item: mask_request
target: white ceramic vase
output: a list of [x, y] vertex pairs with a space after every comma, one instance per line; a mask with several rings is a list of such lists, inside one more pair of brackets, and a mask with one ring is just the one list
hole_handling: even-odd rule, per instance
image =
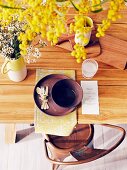
[[15, 82], [19, 82], [24, 80], [26, 78], [27, 74], [27, 70], [25, 62], [23, 57], [21, 55], [19, 58], [15, 60], [9, 59], [6, 58], [4, 63], [1, 68], [2, 75], [3, 74], [8, 74], [9, 79]]
[[[81, 44], [79, 45], [85, 46], [89, 43], [90, 39], [93, 26], [93, 20], [89, 17], [86, 16], [86, 22], [88, 23], [89, 27], [88, 26], [89, 30], [87, 33], [80, 33], [77, 29], [77, 33], [75, 35], [75, 43], [77, 44]], [[85, 43], [84, 43], [80, 37], [82, 35], [86, 38], [89, 40]]]

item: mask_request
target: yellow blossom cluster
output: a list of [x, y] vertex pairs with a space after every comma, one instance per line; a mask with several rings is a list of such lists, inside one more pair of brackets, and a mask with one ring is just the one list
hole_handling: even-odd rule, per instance
[[88, 38], [83, 35], [86, 34], [91, 30], [91, 27], [88, 25], [86, 16], [82, 14], [78, 15], [76, 15], [75, 18], [75, 22], [70, 24], [70, 33], [72, 33], [74, 31], [76, 35], [79, 35], [76, 37], [80, 39], [80, 43], [76, 44], [74, 47], [74, 49], [71, 54], [73, 55], [71, 56], [75, 56], [77, 63], [81, 63], [82, 61], [82, 60], [86, 59], [86, 51], [84, 47], [84, 44], [87, 44], [89, 40], [88, 39]]
[[[76, 60], [79, 63], [83, 61], [87, 56], [85, 48], [86, 47], [82, 48], [84, 45], [82, 44], [87, 44], [88, 39], [84, 36], [88, 32], [89, 32], [91, 28], [85, 23], [87, 23], [85, 18], [90, 12], [94, 12], [95, 13], [99, 12], [103, 10], [102, 4], [107, 1], [103, 0], [87, 0], [85, 1], [81, 1], [82, 5], [79, 4], [75, 6], [78, 10], [78, 13], [75, 17], [75, 23], [71, 24], [70, 25], [70, 33], [75, 32], [76, 35], [77, 31], [79, 33], [79, 37], [82, 42], [83, 43], [79, 43], [74, 46], [74, 49], [71, 54], [73, 55], [71, 56], [75, 56]], [[107, 17], [106, 19], [102, 20], [102, 24], [98, 26], [97, 30], [96, 37], [100, 37], [105, 35], [105, 31], [110, 27], [112, 21], [116, 21], [116, 19], [120, 19], [121, 17], [121, 15], [119, 13], [120, 9], [122, 8], [124, 4], [124, 0], [110, 0], [110, 4]], [[84, 52], [83, 50], [84, 48]]]
[[17, 20], [21, 23], [25, 23], [23, 25], [22, 31], [19, 36], [18, 38], [21, 43], [20, 45], [21, 53], [22, 54], [26, 54], [26, 50], [29, 43], [31, 41], [40, 33], [41, 37], [46, 39], [51, 42], [52, 45], [54, 45], [58, 42], [58, 38], [62, 35], [60, 34], [66, 33], [66, 27], [65, 23], [66, 19], [65, 18], [65, 14], [67, 13], [68, 7], [68, 2], [64, 3], [64, 4], [61, 9], [56, 3], [56, 0], [46, 0], [46, 3], [41, 0], [35, 0], [37, 1], [31, 0], [24, 0], [20, 1], [12, 0], [3, 0], [5, 1], [0, 1], [0, 5], [2, 4], [4, 6], [0, 6], [0, 11], [1, 11], [0, 16], [0, 25], [4, 27], [5, 26], [12, 22], [12, 20]]
[[86, 51], [84, 47], [85, 46], [83, 46], [79, 44], [75, 44], [74, 47], [74, 49], [71, 53], [71, 55], [75, 57], [77, 62], [77, 63], [81, 63], [82, 60], [86, 59]]
[[89, 25], [87, 25], [88, 23], [87, 24], [87, 19], [85, 15], [81, 14], [80, 15], [76, 15], [75, 18], [74, 29], [75, 33], [76, 31], [79, 32], [86, 32], [87, 33], [90, 29]]
[[102, 7], [101, 0], [92, 0], [91, 3], [91, 10], [92, 12], [99, 11], [103, 8]]
[[74, 47], [74, 49], [71, 54], [73, 56], [76, 58], [77, 63], [81, 63], [82, 61], [82, 60], [86, 59], [87, 53], [86, 55], [86, 51], [83, 44], [87, 44], [88, 40], [89, 39], [85, 37], [84, 34], [86, 34], [90, 31], [90, 27], [87, 24], [87, 22], [86, 17], [90, 10], [91, 6], [91, 2], [88, 0], [84, 1], [82, 1], [78, 4], [75, 6], [78, 11], [78, 15], [77, 13], [74, 18], [75, 20], [75, 22], [70, 24], [70, 33], [75, 32], [73, 33], [78, 34], [78, 37], [82, 43], [77, 43]]
[[108, 11], [107, 18], [103, 20], [101, 25], [98, 26], [97, 32], [96, 36], [99, 37], [103, 36], [105, 35], [105, 31], [110, 27], [111, 23], [111, 22], [116, 21], [116, 20], [121, 18], [122, 17], [119, 13], [120, 9], [124, 6], [124, 0], [111, 0], [110, 3], [109, 9]]
[[84, 0], [86, 1], [81, 0], [79, 4], [76, 5], [76, 7], [81, 15], [81, 13], [88, 13], [90, 10], [91, 6], [91, 2], [88, 0]]

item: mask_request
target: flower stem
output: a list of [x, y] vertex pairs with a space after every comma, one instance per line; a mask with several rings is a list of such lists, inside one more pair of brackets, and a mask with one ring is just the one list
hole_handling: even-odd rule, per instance
[[75, 10], [79, 11], [79, 10], [75, 5], [72, 0], [69, 0], [75, 9]]
[[1, 7], [9, 9], [16, 9], [25, 10], [25, 8], [12, 7], [6, 5], [2, 5], [0, 4]]

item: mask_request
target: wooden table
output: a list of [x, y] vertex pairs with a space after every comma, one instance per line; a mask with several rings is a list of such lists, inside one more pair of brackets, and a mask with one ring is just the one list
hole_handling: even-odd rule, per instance
[[[34, 108], [33, 91], [35, 84], [35, 76], [36, 68], [51, 69], [72, 69], [76, 71], [76, 80], [79, 82], [84, 79], [81, 74], [81, 64], [77, 64], [75, 60], [68, 51], [57, 47], [48, 47], [42, 49], [42, 55], [38, 62], [34, 64], [27, 65], [28, 71], [28, 75], [26, 79], [20, 83], [16, 83], [11, 81], [7, 77], [0, 74], [0, 122], [17, 123], [32, 123], [34, 120]], [[81, 114], [81, 108], [79, 108], [78, 113], [78, 123], [127, 123], [127, 70], [120, 70], [105, 64], [99, 62], [99, 69], [93, 80], [98, 80], [99, 88], [99, 93], [100, 113], [98, 116], [92, 115], [85, 115]], [[112, 35], [116, 37], [127, 41], [127, 8], [121, 12], [124, 13], [124, 18], [113, 24], [106, 34]], [[100, 23], [101, 19], [107, 14], [105, 10], [99, 17], [95, 14], [90, 15], [96, 23]], [[0, 57], [0, 65], [2, 65], [3, 61]]]

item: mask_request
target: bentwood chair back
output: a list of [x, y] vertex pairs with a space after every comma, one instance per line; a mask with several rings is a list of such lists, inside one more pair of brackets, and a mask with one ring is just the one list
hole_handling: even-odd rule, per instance
[[[114, 144], [107, 149], [98, 148], [94, 148], [93, 145], [91, 145], [93, 137], [94, 137], [94, 127], [95, 125], [80, 124], [80, 126], [78, 123], [74, 129], [71, 135], [66, 137], [65, 136], [45, 135], [44, 145], [45, 143], [45, 151], [47, 159], [52, 163], [52, 170], [57, 170], [60, 165], [76, 165], [85, 163], [96, 160], [96, 159], [100, 158], [109, 153], [119, 146], [123, 140], [126, 134], [124, 129], [118, 126], [105, 124], [101, 125], [114, 130], [115, 131], [119, 132], [120, 137], [116, 140], [115, 138], [115, 144], [113, 140], [113, 142]], [[76, 159], [76, 161], [69, 161], [67, 162], [63, 160], [68, 157], [70, 155]]]

